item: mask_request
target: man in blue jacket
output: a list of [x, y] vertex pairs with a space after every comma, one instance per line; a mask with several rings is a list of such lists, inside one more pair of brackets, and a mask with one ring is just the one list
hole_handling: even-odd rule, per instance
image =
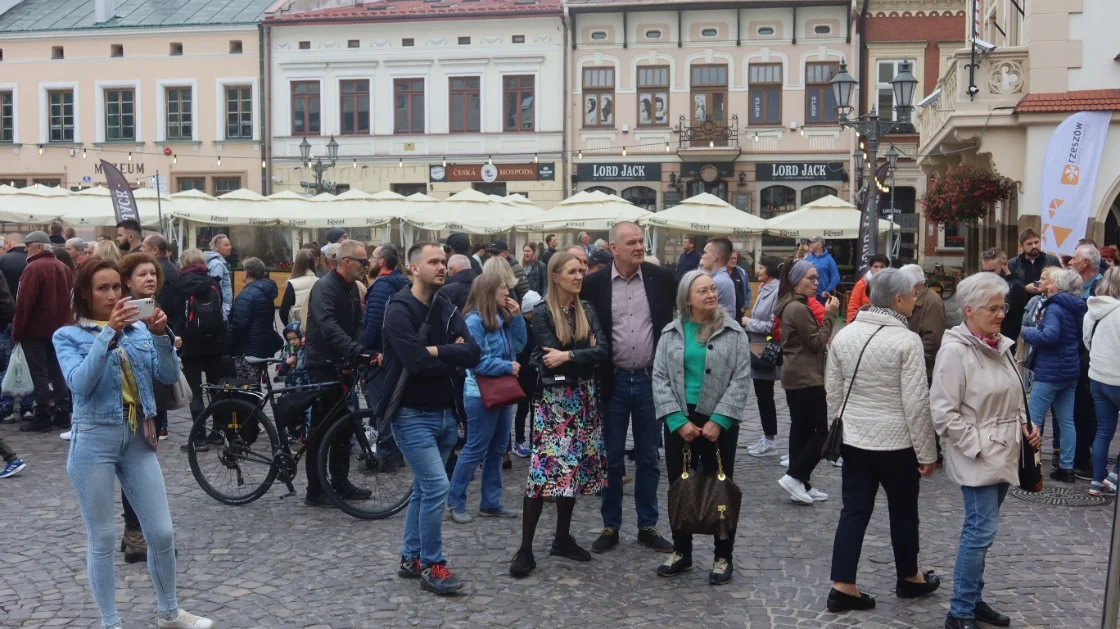
[[400, 252], [396, 245], [388, 242], [376, 248], [370, 260], [377, 269], [377, 275], [366, 296], [362, 343], [364, 349], [378, 354], [383, 350], [382, 329], [385, 309], [390, 297], [409, 285], [409, 279], [398, 270], [400, 259]]
[[806, 259], [818, 270], [819, 282], [817, 289], [817, 298], [824, 303], [823, 294], [827, 292], [831, 294], [839, 283], [839, 272], [835, 261], [831, 255], [826, 251], [824, 237], [816, 236], [811, 239], [809, 243], [810, 254]]
[[[414, 281], [412, 286], [393, 295], [385, 309], [383, 366], [384, 376], [378, 413], [390, 422], [396, 443], [415, 475], [415, 487], [405, 519], [404, 538], [398, 575], [410, 579], [419, 579], [421, 588], [438, 594], [450, 594], [462, 588], [461, 580], [447, 568], [442, 546], [441, 524], [450, 486], [445, 464], [458, 438], [455, 412], [457, 392], [453, 379], [459, 369], [476, 367], [481, 358], [481, 349], [469, 332], [462, 315], [446, 298], [436, 294], [446, 279], [445, 254], [438, 242], [414, 244], [408, 251], [408, 261]], [[403, 380], [403, 388], [397, 394], [398, 384]]]

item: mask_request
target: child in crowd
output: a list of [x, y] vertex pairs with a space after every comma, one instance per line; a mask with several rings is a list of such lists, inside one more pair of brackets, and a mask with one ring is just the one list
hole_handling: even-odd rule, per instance
[[[286, 342], [281, 354], [281, 358], [284, 362], [277, 367], [278, 373], [284, 377], [285, 387], [301, 386], [310, 384], [310, 379], [305, 364], [305, 352], [301, 330], [301, 326], [299, 320], [293, 320], [284, 327], [284, 335]], [[306, 410], [307, 418], [303, 426], [303, 437], [310, 433], [311, 409]]]

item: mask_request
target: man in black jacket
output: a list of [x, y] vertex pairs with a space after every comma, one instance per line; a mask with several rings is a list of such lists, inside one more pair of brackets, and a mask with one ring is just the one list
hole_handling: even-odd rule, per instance
[[1030, 228], [1025, 228], [1019, 234], [1020, 254], [1010, 260], [1008, 264], [1008, 271], [1017, 277], [1020, 283], [1024, 285], [1026, 293], [1033, 296], [1040, 293], [1041, 289], [1034, 284], [1040, 280], [1042, 271], [1046, 268], [1060, 265], [1059, 258], [1041, 251], [1041, 241], [1037, 232]]
[[606, 552], [618, 544], [622, 515], [622, 481], [627, 426], [632, 420], [636, 465], [634, 491], [639, 530], [638, 541], [660, 552], [672, 552], [673, 544], [663, 538], [656, 529], [658, 518], [657, 490], [660, 476], [658, 457], [661, 428], [654, 411], [651, 373], [656, 346], [662, 329], [672, 321], [677, 280], [671, 271], [644, 261], [645, 247], [643, 232], [639, 226], [630, 222], [619, 222], [610, 231], [609, 246], [614, 257], [614, 264], [586, 276], [580, 296], [593, 305], [610, 345], [612, 358], [601, 375], [603, 396], [607, 410], [603, 423], [603, 436], [608, 462], [608, 487], [603, 491], [601, 505], [604, 529], [591, 548], [596, 552]]
[[473, 281], [476, 276], [471, 266], [471, 256], [456, 254], [450, 257], [447, 264], [447, 277], [443, 286], [436, 293], [445, 297], [458, 308], [462, 315]]
[[[317, 281], [310, 290], [308, 301], [308, 321], [306, 333], [306, 363], [311, 383], [338, 381], [337, 367], [352, 367], [358, 360], [362, 350], [360, 343], [362, 328], [360, 294], [356, 283], [364, 277], [370, 264], [364, 244], [360, 241], [348, 240], [341, 244], [336, 267]], [[321, 493], [323, 480], [319, 478], [317, 461], [322, 432], [312, 428], [312, 438], [307, 442], [306, 473], [308, 481], [305, 503], [310, 506], [331, 506], [329, 499]], [[339, 496], [346, 500], [363, 500], [372, 497], [372, 491], [356, 488], [348, 479], [349, 457], [340, 457], [337, 461], [332, 459], [332, 479]], [[313, 424], [318, 423], [343, 397], [342, 388], [334, 387], [324, 391], [316, 407]], [[352, 435], [342, 430], [336, 443], [341, 449], [346, 446]]]
[[164, 276], [164, 286], [173, 281], [178, 274], [178, 267], [175, 263], [171, 261], [167, 240], [160, 234], [150, 234], [143, 240], [142, 251], [156, 258], [160, 265]]
[[8, 233], [6, 241], [7, 252], [0, 256], [0, 271], [4, 276], [13, 297], [17, 294], [20, 280], [23, 272], [27, 265], [27, 252], [20, 233]]
[[481, 275], [483, 271], [481, 263], [475, 257], [471, 255], [471, 242], [468, 235], [464, 233], [451, 233], [446, 241], [453, 254], [458, 254], [467, 257], [473, 271], [476, 276]]
[[[447, 569], [442, 546], [441, 523], [450, 485], [444, 466], [458, 438], [455, 411], [457, 391], [452, 379], [461, 368], [474, 368], [481, 359], [481, 348], [471, 336], [458, 309], [436, 291], [445, 283], [445, 252], [437, 242], [413, 244], [407, 257], [414, 280], [410, 288], [403, 289], [390, 299], [385, 313], [383, 366], [385, 373], [378, 412], [391, 423], [394, 439], [415, 475], [416, 483], [405, 520], [403, 545], [398, 575], [404, 578], [419, 578], [422, 589], [441, 594], [451, 594], [462, 587], [461, 580]], [[403, 376], [405, 383], [400, 395], [394, 395]]]

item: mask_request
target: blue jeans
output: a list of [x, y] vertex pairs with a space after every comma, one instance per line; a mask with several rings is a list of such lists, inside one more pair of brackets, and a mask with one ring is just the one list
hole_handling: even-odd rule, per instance
[[482, 468], [480, 511], [492, 511], [501, 509], [502, 485], [501, 473], [504, 457], [508, 447], [513, 415], [513, 405], [490, 410], [484, 409], [481, 397], [465, 396], [464, 400], [467, 416], [467, 437], [465, 445], [461, 450], [450, 483], [450, 491], [447, 504], [449, 508], [458, 511], [466, 510], [466, 491], [480, 463]]
[[978, 487], [962, 486], [965, 516], [959, 548], [953, 573], [954, 589], [950, 602], [950, 614], [957, 618], [969, 619], [974, 618], [976, 605], [981, 601], [984, 584], [983, 576], [987, 551], [993, 543], [998, 532], [999, 520], [999, 510], [1010, 487], [1006, 482], [993, 485]]
[[173, 529], [162, 472], [155, 453], [147, 444], [141, 434], [133, 434], [126, 423], [107, 425], [77, 423], [73, 427], [66, 470], [74, 487], [87, 532], [87, 571], [93, 597], [99, 609], [103, 628], [121, 624], [115, 601], [114, 553], [116, 545], [114, 522], [114, 477], [118, 478], [122, 489], [138, 516], [148, 547], [147, 566], [155, 589], [159, 613], [172, 614], [178, 610], [176, 595], [176, 564]]
[[437, 411], [423, 411], [401, 407], [392, 425], [392, 431], [397, 444], [414, 474], [411, 497], [405, 520], [404, 539], [401, 555], [408, 560], [419, 558], [423, 567], [445, 562], [442, 550], [441, 521], [449, 490], [449, 482], [444, 466], [458, 438], [456, 417], [452, 409]]
[[639, 529], [656, 526], [658, 519], [657, 493], [660, 476], [658, 454], [661, 430], [654, 411], [650, 369], [632, 370], [617, 368], [614, 374], [614, 388], [609, 401], [603, 435], [608, 463], [608, 483], [602, 494], [601, 509], [604, 527], [619, 530], [622, 523], [622, 478], [625, 465], [625, 448], [627, 428], [632, 420], [636, 467], [634, 478], [634, 495]]
[[1033, 385], [1029, 401], [1029, 410], [1033, 423], [1039, 427], [1040, 433], [1044, 429], [1046, 413], [1052, 409], [1055, 422], [1061, 435], [1060, 452], [1060, 467], [1064, 470], [1072, 470], [1074, 466], [1074, 453], [1077, 441], [1074, 420], [1074, 409], [1077, 381], [1057, 383], [1047, 382], [1040, 382], [1036, 380]]
[[[1120, 411], [1120, 386], [1109, 385], [1091, 379], [1090, 385], [1093, 397], [1097, 420], [1097, 429], [1091, 451], [1093, 470], [1093, 480], [1100, 482], [1106, 479], [1109, 448], [1117, 426], [1117, 418]], [[1120, 474], [1120, 459], [1115, 467], [1116, 471]]]

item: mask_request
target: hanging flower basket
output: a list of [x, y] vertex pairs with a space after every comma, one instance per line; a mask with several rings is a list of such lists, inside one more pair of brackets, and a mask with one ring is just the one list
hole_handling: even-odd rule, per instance
[[1009, 200], [1014, 184], [1010, 179], [973, 166], [959, 166], [943, 176], [933, 178], [921, 200], [925, 218], [931, 222], [943, 224], [971, 223], [985, 216], [995, 202]]

